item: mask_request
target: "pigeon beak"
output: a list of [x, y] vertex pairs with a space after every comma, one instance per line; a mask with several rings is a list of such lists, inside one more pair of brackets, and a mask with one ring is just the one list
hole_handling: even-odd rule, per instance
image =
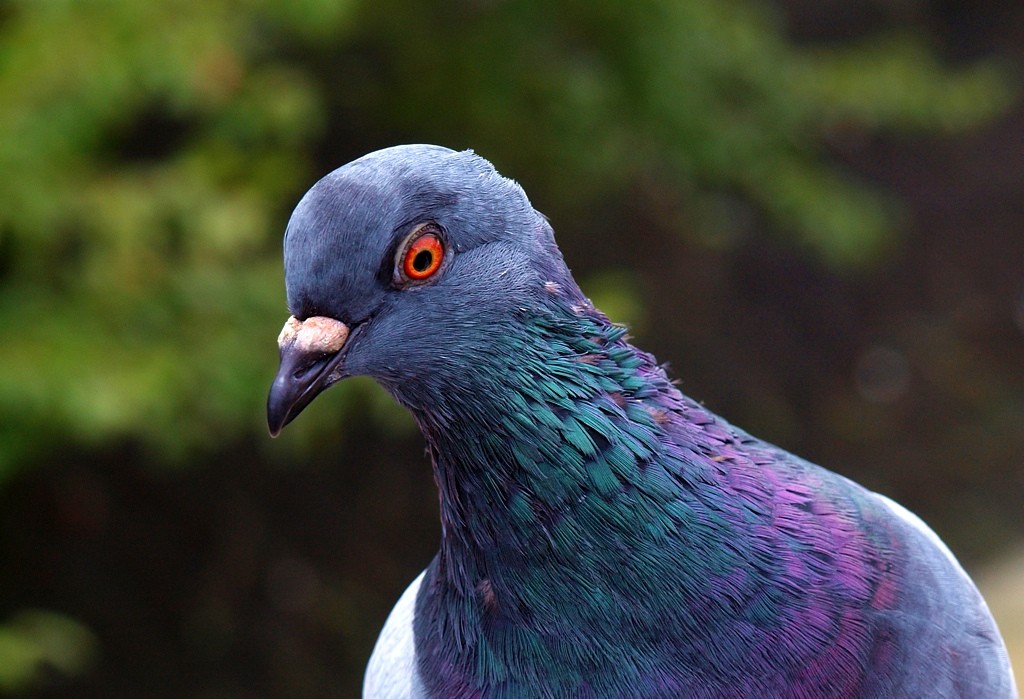
[[281, 430], [305, 408], [318, 394], [342, 377], [340, 367], [343, 357], [342, 349], [349, 337], [350, 329], [343, 323], [334, 319], [321, 316], [314, 316], [301, 321], [292, 316], [287, 321], [278, 338], [280, 353], [280, 366], [269, 393], [267, 404], [267, 417], [269, 430], [272, 437], [277, 437]]

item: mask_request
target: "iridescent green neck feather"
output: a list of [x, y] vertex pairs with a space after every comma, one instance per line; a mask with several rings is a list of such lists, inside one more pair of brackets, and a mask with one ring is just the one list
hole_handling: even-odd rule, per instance
[[[647, 634], [665, 624], [698, 632], [710, 582], [724, 577], [747, 557], [757, 560], [748, 543], [737, 540], [716, 495], [689, 487], [718, 480], [705, 461], [668, 446], [683, 441], [696, 453], [712, 457], [714, 439], [681, 418], [688, 409], [704, 412], [682, 398], [651, 357], [628, 344], [623, 328], [613, 325], [590, 305], [553, 298], [513, 319], [497, 350], [477, 356], [460, 380], [437, 386], [430, 410], [415, 411], [430, 447], [441, 500], [442, 544], [424, 587], [432, 592], [421, 596], [420, 632], [437, 635], [439, 654], [458, 648], [460, 657], [471, 657], [466, 682], [491, 686], [509, 681], [528, 688], [541, 681], [567, 692], [588, 677], [601, 679], [601, 667], [615, 668], [624, 627], [637, 625], [638, 600], [647, 608]], [[664, 600], [651, 599], [655, 580], [678, 580]], [[608, 682], [641, 681], [643, 673], [618, 670]], [[687, 590], [693, 605], [680, 604], [679, 589]]]

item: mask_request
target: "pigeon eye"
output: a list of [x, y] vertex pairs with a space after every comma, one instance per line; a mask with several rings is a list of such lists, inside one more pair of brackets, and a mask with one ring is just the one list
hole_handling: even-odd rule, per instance
[[415, 282], [426, 280], [435, 274], [440, 268], [444, 258], [444, 245], [436, 227], [430, 224], [425, 224], [412, 233], [407, 243], [403, 246], [398, 265], [401, 277], [404, 281]]

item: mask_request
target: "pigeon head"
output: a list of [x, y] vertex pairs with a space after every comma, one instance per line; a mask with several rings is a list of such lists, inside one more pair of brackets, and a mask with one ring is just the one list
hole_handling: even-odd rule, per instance
[[564, 263], [546, 219], [534, 209], [518, 184], [500, 175], [489, 162], [471, 152], [457, 152], [437, 146], [409, 145], [375, 151], [332, 172], [315, 184], [299, 202], [286, 228], [284, 251], [289, 318], [279, 338], [281, 365], [267, 401], [270, 432], [275, 435], [323, 390], [346, 376], [370, 375], [413, 410], [440, 388], [454, 385], [513, 328], [512, 317], [555, 289], [568, 300], [582, 298]]

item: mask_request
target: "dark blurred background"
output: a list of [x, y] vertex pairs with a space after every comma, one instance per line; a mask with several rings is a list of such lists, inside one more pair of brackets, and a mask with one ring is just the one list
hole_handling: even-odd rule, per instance
[[411, 421], [371, 382], [352, 380], [327, 393], [275, 442], [266, 435], [263, 401], [277, 362], [275, 338], [286, 317], [279, 243], [290, 210], [306, 188], [326, 172], [370, 150], [406, 141], [475, 149], [524, 185], [537, 208], [550, 216], [567, 259], [588, 295], [671, 368], [683, 390], [746, 429], [897, 498], [928, 520], [984, 585], [1008, 638], [1024, 636], [1024, 515], [1024, 6], [1019, 1], [889, 0], [507, 0], [91, 1], [0, 1], [0, 694], [55, 697], [355, 697], [372, 644], [390, 606], [437, 549], [436, 494], [422, 442]]

